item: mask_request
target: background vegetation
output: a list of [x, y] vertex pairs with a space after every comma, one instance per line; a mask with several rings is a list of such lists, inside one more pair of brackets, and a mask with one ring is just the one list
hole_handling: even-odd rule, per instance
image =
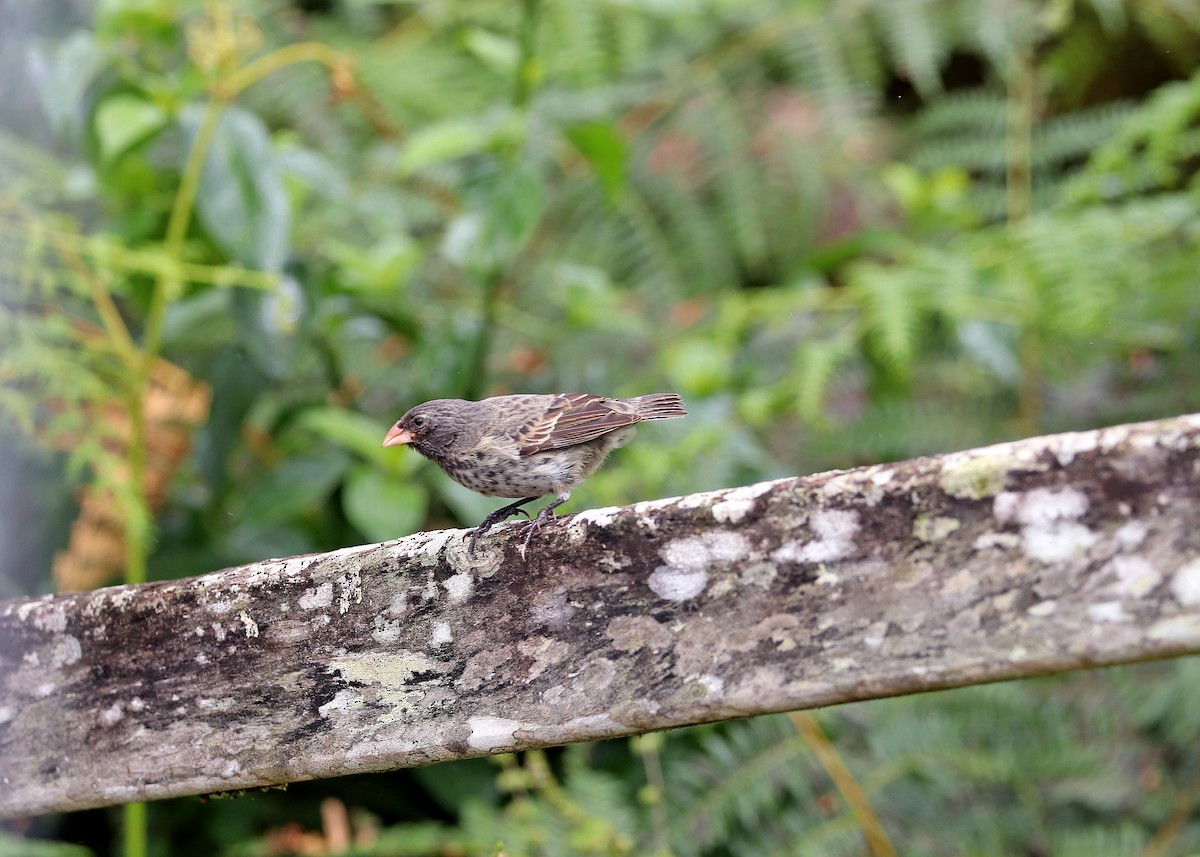
[[[664, 442], [633, 444], [574, 495], [573, 510], [974, 446], [1011, 437], [1200, 411], [1200, 7], [1190, 0], [521, 0], [223, 2], [8, 0], [0, 3], [0, 597], [188, 573], [477, 521], [493, 504], [459, 489], [415, 456], [377, 448], [386, 425], [419, 400], [519, 391], [683, 392], [693, 412]], [[1179, 855], [1200, 851], [1200, 671], [1187, 660], [881, 702], [540, 753], [301, 786], [233, 801], [173, 801], [142, 807], [11, 823], [0, 854], [34, 854], [33, 835], [47, 854], [241, 855], [354, 853], [388, 855]]]

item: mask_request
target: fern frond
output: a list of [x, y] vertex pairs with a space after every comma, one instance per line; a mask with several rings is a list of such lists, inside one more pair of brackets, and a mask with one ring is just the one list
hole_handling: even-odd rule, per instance
[[736, 839], [732, 832], [749, 830], [778, 816], [785, 805], [804, 816], [808, 814], [797, 805], [811, 805], [812, 791], [809, 778], [815, 771], [806, 759], [806, 747], [784, 717], [762, 717], [705, 732], [700, 739], [702, 753], [664, 759], [671, 824], [670, 837], [673, 847], [681, 854], [698, 854], [714, 843], [727, 843]]
[[1189, 80], [1165, 85], [1157, 90], [1146, 103], [1125, 115], [1119, 129], [1095, 151], [1086, 168], [1069, 189], [1068, 200], [1077, 204], [1118, 198], [1151, 188], [1176, 189], [1195, 173], [1194, 161], [1200, 153], [1200, 71]]
[[851, 267], [847, 272], [847, 286], [852, 296], [862, 308], [862, 323], [863, 333], [867, 340], [874, 344], [874, 350], [897, 374], [906, 375], [915, 353], [921, 320], [928, 312], [929, 296], [921, 280], [909, 269], [900, 266], [888, 267], [864, 261]]
[[926, 98], [939, 94], [941, 88], [940, 68], [953, 43], [947, 24], [951, 19], [940, 4], [936, 9], [932, 0], [897, 0], [875, 7], [875, 14], [882, 19], [884, 39], [900, 72], [913, 83], [915, 89]]

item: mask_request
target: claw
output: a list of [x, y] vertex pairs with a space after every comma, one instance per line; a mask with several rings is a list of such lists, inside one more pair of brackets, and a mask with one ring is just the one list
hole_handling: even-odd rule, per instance
[[468, 550], [468, 557], [473, 556], [477, 540], [482, 535], [494, 525], [517, 513], [525, 514], [528, 519], [530, 517], [528, 511], [520, 507], [524, 504], [537, 499], [536, 497], [528, 497], [490, 513], [477, 527], [463, 534], [462, 539], [469, 539]]
[[527, 524], [523, 525], [525, 536], [518, 548], [518, 552], [523, 562], [526, 560], [527, 553], [532, 537], [547, 521], [557, 518], [554, 509], [565, 501], [561, 499], [552, 503], [541, 509], [536, 517], [532, 518]]

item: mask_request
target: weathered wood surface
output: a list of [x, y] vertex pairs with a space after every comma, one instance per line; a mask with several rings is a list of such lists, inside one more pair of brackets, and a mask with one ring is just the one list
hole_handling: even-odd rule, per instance
[[527, 564], [517, 558], [515, 528], [497, 528], [469, 560], [458, 531], [438, 532], [328, 554], [273, 560], [190, 579], [0, 604], [0, 814], [12, 816], [378, 770], [778, 711], [1200, 651], [1200, 415], [1030, 440], [985, 449], [579, 514], [547, 527], [535, 538]]

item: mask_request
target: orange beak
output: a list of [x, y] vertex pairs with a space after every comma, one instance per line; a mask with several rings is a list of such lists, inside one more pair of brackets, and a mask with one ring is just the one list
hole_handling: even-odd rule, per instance
[[407, 429], [402, 429], [398, 424], [393, 426], [387, 434], [381, 446], [386, 447], [397, 445], [404, 445], [410, 443], [414, 440], [413, 434]]

